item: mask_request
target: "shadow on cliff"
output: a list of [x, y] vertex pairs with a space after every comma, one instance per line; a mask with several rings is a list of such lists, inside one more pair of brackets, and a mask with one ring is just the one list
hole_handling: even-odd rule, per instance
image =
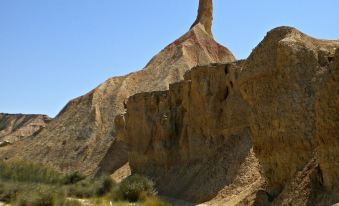
[[[179, 163], [168, 170], [164, 171], [165, 169], [157, 167], [153, 167], [152, 173], [157, 174], [163, 174], [155, 180], [158, 184], [158, 188], [160, 188], [160, 194], [165, 194], [169, 196], [175, 197], [198, 203], [201, 203], [209, 200], [215, 197], [223, 189], [233, 184], [237, 176], [241, 175], [240, 168], [245, 164], [246, 160], [250, 155], [252, 146], [249, 133], [246, 135], [231, 135], [228, 137], [219, 137], [225, 140], [222, 145], [205, 145], [208, 147], [213, 147], [217, 148], [214, 155], [200, 161], [192, 162], [188, 164], [181, 164]], [[152, 177], [156, 177], [155, 175], [150, 174], [150, 170], [142, 172]]]

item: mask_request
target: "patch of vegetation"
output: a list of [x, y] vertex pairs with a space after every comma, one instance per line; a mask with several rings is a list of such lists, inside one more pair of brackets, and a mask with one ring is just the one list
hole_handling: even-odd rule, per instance
[[77, 172], [65, 175], [57, 172], [54, 170], [42, 165], [24, 162], [0, 162], [0, 202], [4, 202], [9, 203], [14, 206], [79, 206], [83, 203], [76, 199], [86, 199], [86, 201], [99, 206], [107, 206], [112, 204], [116, 206], [121, 206], [130, 205], [130, 202], [137, 206], [168, 206], [168, 204], [156, 198], [156, 190], [152, 181], [140, 175], [133, 175], [123, 180], [120, 184], [116, 184], [109, 175], [94, 179], [86, 178]]
[[46, 206], [44, 205], [51, 206], [62, 206], [65, 199], [63, 190], [59, 187], [49, 185], [34, 183], [2, 182], [0, 185], [0, 201], [8, 203], [12, 203], [12, 205], [23, 206], [33, 206], [37, 205]]
[[66, 174], [67, 175], [63, 176], [62, 181], [63, 184], [74, 184], [86, 178], [78, 172], [72, 172], [74, 173]]
[[42, 165], [21, 161], [10, 162], [6, 162], [0, 161], [0, 180], [4, 181], [23, 182], [35, 183], [54, 184], [73, 184], [85, 178], [77, 172], [65, 175], [62, 174], [52, 169]]
[[121, 199], [126, 201], [133, 202], [144, 201], [147, 197], [151, 196], [155, 196], [157, 193], [155, 189], [153, 181], [150, 180], [145, 177], [138, 175], [132, 175], [123, 180], [117, 188], [116, 188], [114, 192], [116, 200], [117, 199]]
[[27, 188], [20, 192], [16, 198], [15, 203], [16, 206], [61, 206], [65, 203], [65, 198], [64, 194], [62, 190], [45, 185], [37, 185], [33, 186], [30, 186], [30, 188]]
[[87, 198], [104, 196], [106, 194], [110, 192], [115, 184], [112, 179], [108, 176], [106, 177], [104, 176], [97, 179], [86, 179], [70, 186], [66, 188], [66, 192], [67, 196], [71, 197], [82, 198]]

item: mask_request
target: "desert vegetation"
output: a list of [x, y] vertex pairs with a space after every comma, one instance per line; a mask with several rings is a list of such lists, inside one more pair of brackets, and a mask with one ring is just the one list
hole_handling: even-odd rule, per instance
[[0, 202], [15, 206], [66, 206], [89, 205], [129, 205], [132, 201], [134, 205], [147, 206], [167, 206], [168, 204], [160, 200], [156, 196], [156, 190], [152, 181], [144, 177], [137, 175], [130, 176], [118, 184], [113, 181], [110, 176], [103, 176], [96, 178], [86, 178], [77, 172], [68, 174], [62, 174], [52, 169], [42, 165], [24, 162], [0, 162]]

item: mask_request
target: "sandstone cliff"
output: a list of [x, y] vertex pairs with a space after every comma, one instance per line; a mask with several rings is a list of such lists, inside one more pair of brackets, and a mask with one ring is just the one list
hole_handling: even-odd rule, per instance
[[[85, 174], [93, 174], [105, 172], [112, 172], [127, 161], [127, 156], [125, 145], [116, 139], [116, 132], [114, 126], [114, 120], [115, 116], [124, 112], [124, 102], [129, 96], [141, 92], [156, 91], [168, 89], [169, 84], [183, 79], [184, 73], [193, 67], [199, 65], [217, 62], [230, 62], [236, 60], [229, 50], [215, 42], [211, 34], [211, 25], [205, 22], [212, 22], [212, 12], [204, 12], [205, 7], [199, 9], [198, 19], [192, 28], [185, 34], [177, 40], [169, 45], [164, 49], [149, 62], [143, 70], [123, 76], [111, 78], [87, 94], [69, 102], [54, 120], [40, 133], [31, 139], [14, 145], [12, 150], [11, 150], [0, 156], [7, 158], [20, 158], [27, 159], [51, 165], [62, 171], [79, 171]], [[205, 1], [200, 1], [200, 5], [205, 5]], [[200, 14], [204, 14], [202, 19], [200, 21]]]
[[[199, 202], [216, 197], [210, 203], [216, 205], [328, 205], [339, 201], [338, 190], [338, 128], [339, 105], [338, 100], [338, 55], [339, 41], [330, 41], [314, 39], [293, 28], [281, 27], [269, 32], [262, 42], [257, 46], [247, 60], [225, 65], [210, 65], [193, 69], [185, 75], [185, 80], [171, 85], [168, 91], [137, 94], [128, 99], [126, 115], [117, 117], [116, 121], [119, 137], [129, 143], [129, 158], [132, 171], [155, 178], [163, 193]], [[254, 155], [250, 152], [253, 147]]]
[[[133, 172], [149, 176], [156, 180], [161, 191], [165, 194], [197, 202], [203, 202], [216, 196], [219, 191], [234, 188], [228, 192], [229, 199], [242, 189], [257, 185], [261, 182], [257, 162], [251, 151], [252, 145], [250, 135], [249, 124], [246, 117], [250, 114], [249, 108], [242, 98], [235, 84], [235, 70], [239, 70], [241, 62], [230, 65], [199, 66], [187, 73], [184, 81], [170, 85], [169, 91], [145, 93], [137, 94], [129, 98], [127, 106], [127, 113], [117, 118], [117, 128], [125, 131], [119, 131], [119, 137], [127, 142], [129, 146], [129, 162]], [[226, 185], [230, 187], [224, 189]]]
[[[244, 65], [238, 82], [242, 95], [251, 108], [250, 122], [253, 139], [254, 150], [263, 169], [263, 173], [267, 179], [269, 193], [274, 196], [280, 193], [286, 184], [290, 180], [309, 163], [315, 154], [315, 149], [320, 145], [316, 143], [316, 134], [326, 132], [324, 128], [319, 127], [319, 119], [332, 120], [322, 114], [316, 115], [316, 110], [320, 112], [316, 107], [316, 94], [319, 89], [319, 82], [324, 75], [329, 72], [329, 67], [333, 62], [335, 49], [339, 47], [339, 41], [327, 41], [314, 39], [292, 28], [282, 27], [271, 31], [252, 53]], [[325, 100], [332, 97], [326, 96], [321, 102], [325, 101], [321, 108], [325, 110], [332, 109], [331, 115], [338, 115], [338, 105], [328, 104]], [[335, 142], [338, 136], [325, 134], [324, 138]], [[330, 163], [335, 155], [332, 153], [325, 161]], [[327, 150], [318, 150], [322, 158], [324, 152], [329, 155]], [[333, 126], [327, 132], [336, 133]], [[325, 169], [323, 164], [319, 169]], [[335, 82], [333, 86], [339, 83]]]
[[14, 114], [8, 114], [0, 113], [0, 141], [12, 143], [16, 143], [15, 142], [38, 133], [39, 132], [50, 122], [51, 118], [45, 115], [36, 115]]
[[[323, 202], [314, 203], [322, 192], [322, 178], [326, 178], [326, 172], [323, 176], [322, 171], [338, 171], [334, 168], [327, 169], [326, 164], [331, 164], [336, 152], [331, 152], [330, 157], [327, 149], [323, 150], [316, 140], [317, 134], [326, 132], [326, 129], [320, 127], [322, 117], [319, 113], [330, 108], [337, 111], [339, 107], [333, 108], [326, 99], [334, 97], [325, 96], [323, 100], [318, 99], [324, 104], [320, 107], [316, 105], [318, 92], [322, 93], [320, 86], [324, 78], [331, 70], [333, 63], [335, 50], [339, 47], [339, 41], [329, 41], [314, 39], [293, 28], [281, 27], [271, 31], [252, 53], [244, 65], [238, 81], [242, 95], [251, 108], [251, 114], [249, 118], [251, 128], [254, 151], [259, 160], [263, 174], [267, 181], [267, 191], [274, 198], [282, 192], [287, 198], [277, 199], [275, 205], [296, 204], [296, 199], [303, 200], [298, 205], [319, 205]], [[320, 159], [320, 168], [314, 158], [319, 158], [316, 154], [319, 147], [319, 156], [324, 158], [325, 164]], [[325, 135], [324, 139], [334, 140], [338, 137]], [[325, 143], [328, 147], [332, 147], [331, 143]], [[333, 178], [333, 174], [328, 174], [329, 178]], [[324, 118], [328, 121], [333, 117]], [[335, 133], [334, 127], [330, 132]]]

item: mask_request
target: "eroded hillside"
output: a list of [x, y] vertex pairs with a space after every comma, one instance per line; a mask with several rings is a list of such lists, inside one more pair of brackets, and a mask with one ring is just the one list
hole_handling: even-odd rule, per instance
[[45, 115], [36, 115], [14, 114], [8, 114], [0, 113], [0, 142], [6, 142], [11, 143], [11, 144], [38, 133], [39, 132], [50, 122], [51, 118]]

